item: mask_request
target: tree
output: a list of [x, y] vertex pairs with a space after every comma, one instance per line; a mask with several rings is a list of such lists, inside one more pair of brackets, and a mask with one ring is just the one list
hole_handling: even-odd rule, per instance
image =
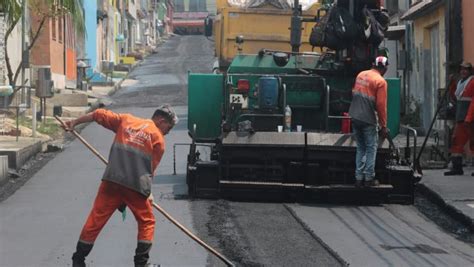
[[27, 2], [27, 6], [39, 19], [39, 23], [29, 30], [30, 42], [27, 48], [26, 46], [27, 52], [31, 50], [38, 38], [45, 23], [49, 21], [49, 19], [54, 18], [61, 17], [68, 14], [72, 17], [76, 30], [80, 33], [85, 33], [84, 18], [82, 7], [83, 0], [0, 0], [0, 13], [3, 12], [6, 20], [6, 29], [4, 42], [5, 58], [7, 70], [8, 83], [15, 88], [16, 83], [21, 69], [21, 63], [14, 72], [8, 54], [8, 38], [21, 19], [22, 15], [21, 1]]

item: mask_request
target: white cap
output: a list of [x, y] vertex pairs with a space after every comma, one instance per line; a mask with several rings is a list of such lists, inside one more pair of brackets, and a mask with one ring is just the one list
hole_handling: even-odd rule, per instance
[[374, 65], [376, 66], [374, 67], [387, 67], [389, 65], [388, 60], [388, 58], [384, 56], [378, 56], [375, 61]]

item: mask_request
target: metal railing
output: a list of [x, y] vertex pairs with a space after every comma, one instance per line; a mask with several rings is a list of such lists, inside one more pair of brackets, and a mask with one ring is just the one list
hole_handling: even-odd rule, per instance
[[[192, 144], [190, 143], [175, 143], [173, 146], [173, 175], [177, 175], [176, 170], [176, 146], [189, 146]], [[207, 147], [211, 147], [214, 145], [210, 144], [195, 144], [196, 146]]]
[[[13, 94], [9, 96], [0, 96], [0, 109], [16, 109], [16, 141], [18, 141], [19, 135], [19, 117], [20, 113], [27, 109], [31, 107], [31, 86], [19, 86], [13, 88]], [[33, 114], [34, 117], [37, 114]]]
[[413, 138], [413, 160], [411, 163], [415, 164], [415, 163], [417, 159], [416, 157], [417, 153], [417, 133], [416, 129], [413, 128], [408, 125], [401, 125], [400, 127], [405, 129], [407, 130], [406, 137], [406, 144], [405, 151], [404, 155], [405, 159], [409, 161], [411, 152], [410, 143], [410, 133], [412, 134]]

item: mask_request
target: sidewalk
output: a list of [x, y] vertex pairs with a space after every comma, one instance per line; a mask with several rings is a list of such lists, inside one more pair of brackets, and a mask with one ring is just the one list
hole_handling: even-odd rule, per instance
[[[16, 171], [20, 169], [23, 164], [32, 157], [38, 153], [42, 151], [42, 144], [44, 139], [28, 137], [19, 137], [17, 142], [16, 137], [12, 136], [0, 136], [0, 156], [7, 156], [7, 158], [1, 158], [7, 161], [7, 165], [0, 164], [0, 166], [8, 166], [8, 168]], [[3, 177], [3, 174], [0, 178], [0, 185], [2, 185], [8, 181], [8, 177]], [[7, 174], [9, 170], [0, 170], [0, 173]]]
[[471, 231], [474, 231], [474, 177], [470, 175], [474, 171], [474, 167], [464, 167], [464, 175], [460, 176], [444, 176], [444, 172], [448, 169], [436, 170], [423, 170], [423, 177], [418, 186], [419, 189], [429, 197], [437, 204], [443, 208], [452, 216], [461, 221], [469, 227]]
[[[94, 84], [89, 90], [85, 91], [77, 89], [61, 89], [54, 94], [53, 97], [47, 99], [45, 114], [47, 119], [59, 124], [52, 116], [58, 107], [62, 113], [60, 117], [64, 119], [70, 119], [79, 117], [100, 107], [112, 104], [110, 96], [120, 88], [122, 84], [126, 85], [135, 81], [128, 79], [128, 74], [132, 72], [136, 67], [141, 65], [143, 60], [136, 60], [127, 71], [114, 70], [115, 77], [111, 77], [111, 82]], [[26, 162], [38, 153], [47, 151], [49, 146], [55, 147], [58, 140], [54, 140], [54, 137], [41, 134], [37, 131], [37, 138], [31, 138], [32, 129], [20, 125], [19, 129], [23, 136], [19, 136], [18, 142], [15, 136], [8, 136], [0, 135], [0, 187], [13, 178], [9, 175], [9, 171], [14, 173], [22, 168]], [[32, 108], [35, 103], [38, 111], [40, 99], [32, 95], [31, 102], [31, 107], [25, 111], [24, 115], [30, 119], [37, 114], [32, 114]], [[0, 124], [2, 132], [6, 132], [4, 122], [0, 120]], [[10, 130], [17, 130], [10, 125]]]
[[[18, 141], [16, 140], [16, 136], [6, 136], [0, 135], [0, 156], [6, 156], [9, 158], [0, 157], [0, 186], [9, 181], [8, 170], [4, 170], [6, 165], [11, 171], [18, 171], [27, 161], [38, 153], [46, 151], [48, 142], [55, 141], [47, 136], [39, 134], [37, 138], [23, 136], [19, 136]], [[97, 108], [101, 104], [106, 105], [110, 105], [109, 95], [116, 91], [124, 79], [116, 82], [114, 86], [93, 86], [91, 90], [86, 91], [74, 90], [64, 90], [60, 93], [56, 94], [58, 96], [56, 101], [62, 101], [61, 103], [66, 105], [62, 106], [62, 118], [75, 118]], [[82, 105], [78, 104], [78, 98], [84, 98]], [[47, 119], [52, 118], [48, 115], [53, 112], [48, 110]], [[66, 106], [69, 102], [72, 106]], [[25, 127], [20, 127], [24, 129]]]

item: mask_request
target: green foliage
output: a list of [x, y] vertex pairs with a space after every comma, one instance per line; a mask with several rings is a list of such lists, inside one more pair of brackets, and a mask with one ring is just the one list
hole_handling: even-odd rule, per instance
[[112, 76], [112, 78], [125, 78], [127, 76], [128, 72], [122, 71], [113, 71]]
[[[61, 127], [56, 123], [55, 119], [47, 118], [46, 121], [39, 122], [38, 120], [37, 125], [37, 130], [39, 133], [51, 136], [53, 135], [54, 136], [58, 134], [58, 132], [62, 131]], [[27, 117], [21, 116], [19, 119], [19, 124], [22, 126], [30, 128], [32, 127], [32, 119]]]
[[18, 2], [14, 0], [0, 0], [0, 13], [4, 14], [7, 20], [8, 25], [9, 24], [13, 23], [14, 19], [20, 16], [21, 14], [21, 7], [19, 3], [18, 5]]
[[70, 14], [78, 31], [84, 33], [85, 31], [85, 26], [83, 10], [82, 6], [84, 1], [80, 0], [61, 0], [58, 5], [54, 3], [59, 1], [51, 0], [0, 0], [0, 12], [3, 12], [6, 16], [7, 24], [11, 27], [16, 25], [21, 17], [22, 8], [20, 2], [25, 1], [33, 12], [39, 13], [39, 15], [49, 17], [55, 17]]
[[[34, 45], [39, 36], [44, 24], [49, 23], [50, 18], [59, 17], [69, 15], [75, 25], [75, 28], [78, 33], [85, 33], [85, 20], [83, 12], [83, 0], [63, 0], [59, 1], [55, 0], [0, 0], [0, 11], [3, 11], [6, 17], [7, 26], [4, 43], [7, 44], [10, 34], [21, 20], [22, 14], [22, 2], [39, 18], [39, 22], [34, 22], [30, 30], [30, 43], [27, 49], [29, 51]], [[17, 82], [18, 75], [21, 68], [21, 64], [16, 66], [16, 70], [12, 67], [7, 47], [5, 46], [5, 53], [7, 74], [8, 80], [10, 85], [15, 86]]]
[[75, 27], [77, 31], [81, 33], [85, 33], [85, 25], [83, 9], [83, 5], [82, 0], [62, 0], [62, 4], [67, 11], [72, 15], [72, 19], [75, 24]]
[[18, 19], [21, 14], [21, 8], [20, 4], [16, 1], [12, 0], [0, 0], [0, 13], [4, 13], [6, 18], [7, 24], [10, 25], [14, 23], [15, 19]]
[[81, 33], [85, 33], [85, 24], [83, 10], [82, 6], [83, 6], [82, 0], [63, 0], [59, 1], [55, 0], [28, 0], [30, 8], [35, 11], [39, 13], [43, 16], [50, 17], [60, 17], [66, 14], [70, 14], [75, 25], [76, 30]]

